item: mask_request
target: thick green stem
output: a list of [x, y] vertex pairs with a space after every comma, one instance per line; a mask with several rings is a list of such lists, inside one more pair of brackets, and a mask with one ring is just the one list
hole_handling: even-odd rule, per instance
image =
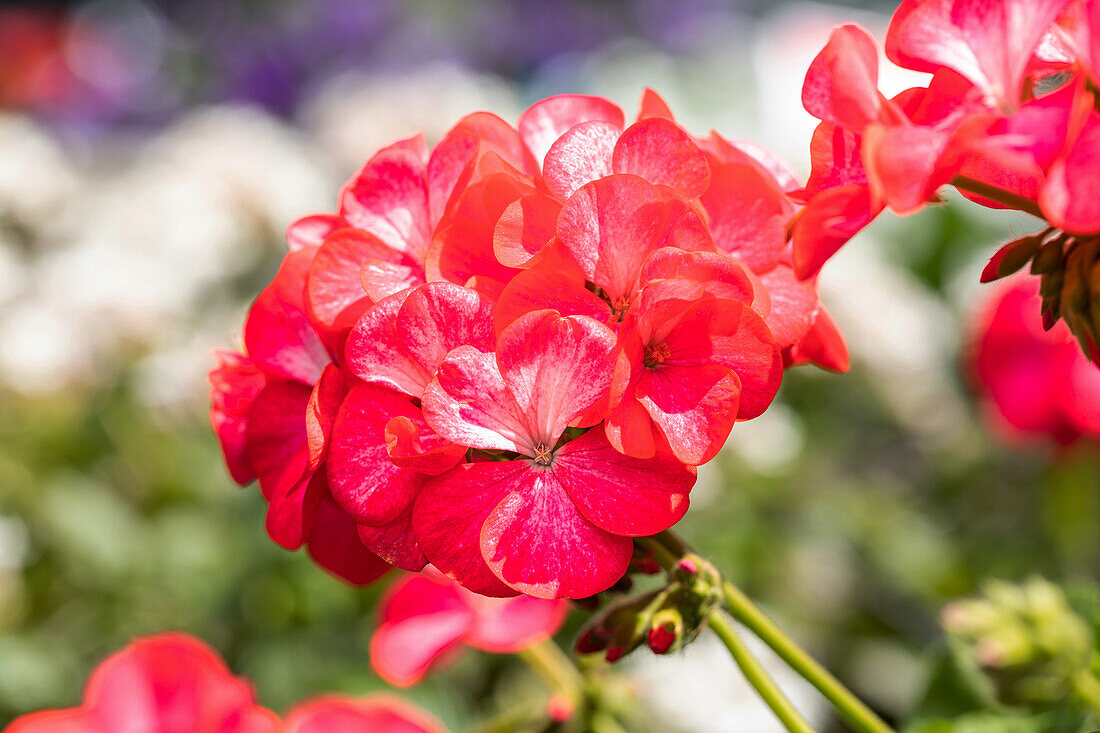
[[[723, 605], [733, 618], [747, 628], [775, 652], [788, 666], [811, 684], [827, 699], [850, 726], [859, 733], [894, 733], [890, 727], [839, 681], [783, 632], [738, 588], [728, 581], [722, 580]], [[663, 565], [668, 568], [691, 549], [683, 540], [669, 530], [653, 538], [653, 544]]]
[[729, 651], [731, 656], [748, 681], [789, 732], [793, 733], [814, 733], [813, 729], [794, 707], [760, 664], [751, 654], [730, 620], [720, 610], [715, 610], [708, 618], [708, 625], [713, 630]]
[[576, 704], [580, 703], [584, 689], [584, 678], [572, 661], [552, 640], [548, 639], [540, 643], [519, 652], [517, 655], [557, 691], [565, 695]]
[[1042, 219], [1046, 219], [1037, 203], [1027, 198], [984, 182], [961, 175], [957, 175], [952, 179], [951, 184], [960, 190], [969, 192], [1003, 204], [1011, 208], [1018, 209]]

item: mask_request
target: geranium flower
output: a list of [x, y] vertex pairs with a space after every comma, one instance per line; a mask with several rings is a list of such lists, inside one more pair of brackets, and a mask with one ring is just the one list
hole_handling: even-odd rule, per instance
[[1039, 312], [1038, 285], [1034, 278], [1019, 276], [1000, 283], [980, 312], [974, 327], [970, 370], [984, 400], [986, 412], [996, 430], [1011, 440], [1047, 438], [1061, 445], [1071, 445], [1079, 440], [1100, 438], [1100, 371], [1081, 353], [1067, 327], [1061, 323], [1045, 331]]
[[464, 645], [494, 653], [511, 654], [533, 646], [551, 637], [560, 627], [568, 610], [566, 601], [538, 599], [523, 595], [508, 599], [487, 598], [471, 592], [429, 568], [423, 574], [400, 579], [390, 589], [378, 608], [379, 625], [371, 639], [371, 661], [374, 668], [388, 683], [401, 687], [412, 686], [432, 669], [448, 660]]
[[325, 695], [297, 704], [286, 715], [285, 733], [447, 733], [442, 724], [429, 714], [404, 700], [386, 694], [375, 694], [360, 699]]
[[76, 708], [38, 712], [23, 716], [6, 728], [7, 733], [199, 733], [280, 733], [282, 725], [275, 713], [257, 705], [252, 688], [247, 682], [232, 675], [216, 652], [198, 640], [183, 634], [167, 633], [138, 640], [103, 661], [91, 675], [86, 685], [83, 704]]

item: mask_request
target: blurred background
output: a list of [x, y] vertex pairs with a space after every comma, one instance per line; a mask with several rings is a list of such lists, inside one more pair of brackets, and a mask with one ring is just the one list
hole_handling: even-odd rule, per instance
[[[378, 588], [350, 589], [266, 540], [262, 502], [254, 488], [239, 490], [228, 480], [207, 421], [206, 375], [212, 347], [234, 345], [249, 301], [276, 270], [286, 224], [303, 213], [333, 208], [337, 188], [377, 147], [422, 128], [433, 141], [465, 112], [486, 108], [511, 120], [538, 98], [565, 91], [605, 94], [632, 114], [644, 86], [658, 90], [690, 131], [759, 140], [806, 174], [812, 120], [798, 103], [803, 73], [835, 23], [856, 19], [883, 38], [891, 1], [845, 7], [778, 0], [523, 0], [187, 0], [97, 0], [77, 3], [0, 3], [0, 724], [25, 711], [76, 703], [92, 663], [134, 636], [169, 628], [191, 631], [220, 648], [234, 670], [255, 680], [261, 701], [277, 710], [318, 690], [380, 690], [365, 655]], [[681, 532], [882, 713], [898, 721], [933, 706], [965, 706], [950, 686], [937, 614], [948, 600], [973, 593], [984, 577], [1019, 579], [1036, 572], [1072, 585], [1100, 572], [1100, 493], [1094, 445], [1069, 448], [1007, 442], [985, 422], [965, 369], [969, 323], [982, 295], [977, 274], [998, 243], [1029, 228], [1024, 220], [951, 201], [903, 221], [886, 216], [826, 266], [820, 286], [854, 353], [851, 374], [839, 376], [802, 368], [789, 374], [777, 404], [761, 419], [737, 427], [725, 452], [703, 471]], [[653, 730], [770, 731], [774, 725], [723, 655], [705, 640], [675, 659], [637, 658], [628, 665]], [[459, 731], [498, 708], [515, 660], [471, 653], [409, 694]], [[794, 684], [792, 692], [821, 729], [839, 730], [815, 696]], [[918, 78], [886, 67], [883, 87], [896, 93]]]

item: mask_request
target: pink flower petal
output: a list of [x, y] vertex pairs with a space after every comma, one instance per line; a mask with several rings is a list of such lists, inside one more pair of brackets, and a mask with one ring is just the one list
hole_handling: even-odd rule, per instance
[[605, 420], [604, 427], [606, 437], [615, 450], [625, 455], [642, 459], [651, 459], [656, 455], [657, 445], [654, 434], [654, 426], [649, 414], [636, 398], [632, 385], [620, 400], [612, 409]]
[[485, 520], [501, 500], [528, 470], [529, 463], [524, 461], [489, 462], [461, 464], [451, 471], [429, 481], [419, 495], [413, 509], [413, 528], [421, 549], [435, 568], [472, 592], [491, 597], [507, 597], [517, 595], [515, 591], [504, 585], [490, 570], [481, 554], [480, 539]]
[[366, 548], [384, 561], [400, 569], [412, 572], [419, 572], [427, 565], [427, 561], [418, 544], [412, 525], [412, 505], [401, 515], [389, 523], [378, 526], [359, 524], [357, 528], [359, 539]]
[[561, 600], [546, 600], [523, 595], [508, 599], [494, 599], [482, 597], [463, 590], [467, 603], [475, 610], [475, 622], [465, 639], [466, 643], [476, 648], [499, 654], [512, 654], [536, 645], [551, 637], [560, 629], [569, 609], [568, 602]]
[[807, 73], [802, 91], [802, 102], [805, 109], [816, 118], [842, 126], [859, 133], [869, 124], [878, 120], [883, 100], [878, 89], [878, 52], [873, 36], [857, 24], [845, 24], [834, 28], [826, 45], [813, 61]]
[[766, 321], [781, 349], [797, 342], [805, 336], [813, 325], [820, 303], [813, 281], [799, 280], [789, 265], [779, 265], [759, 277], [768, 291], [771, 301], [771, 309]]
[[815, 195], [792, 223], [793, 264], [799, 278], [813, 277], [830, 257], [877, 216], [882, 210], [882, 205], [872, 206], [870, 190], [866, 185], [852, 184], [829, 189]]
[[430, 666], [448, 650], [461, 642], [475, 624], [475, 615], [458, 588], [449, 582], [423, 575], [403, 578], [392, 586], [379, 605], [379, 625], [371, 639], [371, 663], [377, 673], [389, 683], [399, 687], [408, 687], [423, 678]]
[[1078, 234], [1094, 234], [1100, 232], [1100, 114], [1093, 113], [1076, 141], [1068, 151], [1051, 169], [1041, 196], [1043, 210], [1053, 225]]
[[706, 156], [687, 133], [671, 120], [655, 117], [640, 121], [625, 130], [614, 147], [614, 173], [635, 174], [655, 184], [669, 186], [687, 198], [699, 197], [707, 188], [710, 181], [710, 169]]
[[605, 324], [583, 316], [560, 316], [555, 311], [544, 310], [522, 316], [503, 331], [497, 345], [497, 361], [504, 380], [522, 414], [526, 417], [530, 435], [536, 445], [552, 447], [565, 429], [604, 397], [610, 388], [614, 365], [612, 353], [616, 342], [615, 334]]
[[306, 284], [306, 310], [313, 322], [321, 329], [331, 329], [344, 311], [368, 296], [359, 273], [366, 262], [378, 261], [400, 265], [402, 257], [401, 253], [392, 249], [376, 237], [364, 231], [344, 228], [331, 234], [317, 252], [310, 269]]
[[831, 314], [821, 305], [811, 331], [802, 340], [788, 348], [785, 361], [789, 367], [805, 363], [812, 363], [822, 368], [838, 372], [846, 372], [850, 367], [850, 357], [844, 338]]
[[402, 263], [394, 263], [373, 259], [363, 262], [359, 274], [361, 284], [371, 301], [377, 302], [410, 288], [425, 283], [425, 277], [423, 268], [408, 260]]
[[406, 396], [372, 385], [358, 384], [348, 393], [339, 411], [333, 429], [327, 464], [327, 472], [333, 497], [339, 506], [358, 522], [373, 525], [382, 525], [394, 520], [408, 508], [426, 479], [425, 475], [396, 466], [389, 458], [384, 430], [391, 419], [399, 416], [420, 420], [419, 410]]
[[288, 550], [297, 550], [309, 537], [315, 524], [317, 513], [322, 502], [328, 495], [329, 487], [323, 472], [314, 474], [309, 472], [285, 492], [271, 496], [265, 521], [265, 528], [269, 536], [275, 543]]
[[296, 705], [287, 715], [285, 733], [446, 733], [444, 727], [431, 716], [401, 699], [384, 695], [374, 695], [361, 699], [351, 699], [332, 696], [321, 696]]
[[575, 260], [588, 280], [600, 286], [613, 303], [631, 298], [636, 289], [638, 274], [647, 255], [657, 247], [667, 222], [667, 208], [661, 191], [641, 178], [631, 175], [613, 175], [585, 185], [574, 194], [563, 208], [558, 221], [557, 235], [562, 246]]
[[256, 397], [264, 387], [267, 379], [246, 355], [226, 350], [214, 350], [216, 365], [209, 374], [211, 407], [210, 416], [211, 423], [220, 443], [227, 466], [234, 481], [243, 486], [256, 478], [247, 456], [246, 444], [249, 412]]
[[435, 282], [414, 289], [405, 300], [398, 313], [396, 325], [398, 340], [403, 351], [410, 356], [430, 379], [450, 350], [462, 345], [470, 345], [483, 350], [491, 350], [495, 344], [495, 334], [493, 324], [493, 303], [474, 290], [449, 283]]
[[488, 565], [497, 576], [512, 588], [526, 594], [542, 598], [584, 598], [605, 590], [622, 577], [628, 566], [634, 547], [630, 538], [612, 534], [598, 528], [582, 515], [552, 469], [526, 461], [516, 461], [525, 467], [512, 476], [510, 490], [488, 516], [481, 531], [481, 551]]
[[544, 180], [549, 191], [563, 202], [583, 185], [612, 173], [612, 154], [616, 147], [616, 142], [623, 133], [621, 126], [599, 121], [592, 121], [575, 125], [558, 138], [546, 154], [543, 169]]
[[715, 252], [687, 252], [674, 248], [663, 248], [653, 253], [647, 260], [642, 269], [641, 279], [644, 284], [657, 280], [672, 280], [695, 286], [697, 294], [690, 299], [697, 299], [705, 295], [744, 302], [750, 304], [755, 296], [753, 284], [742, 265], [730, 256]]
[[304, 292], [306, 278], [316, 250], [304, 249], [287, 254], [273, 281], [260, 293], [249, 312], [244, 326], [244, 339], [247, 353], [260, 368], [273, 375], [286, 377], [310, 385], [316, 382], [323, 368], [330, 360], [327, 350], [312, 326], [305, 312]]
[[661, 118], [675, 121], [671, 110], [663, 98], [655, 91], [647, 87], [643, 91], [639, 112], [637, 118], [638, 121], [650, 118]]
[[269, 382], [257, 396], [249, 412], [246, 451], [247, 459], [258, 479], [262, 493], [266, 498], [286, 494], [303, 476], [307, 468], [309, 457], [305, 416], [311, 393], [310, 388], [302, 384], [286, 380], [274, 380]]
[[317, 248], [321, 246], [328, 235], [343, 225], [343, 220], [336, 214], [316, 214], [303, 217], [291, 223], [288, 227], [286, 233], [286, 238], [289, 251]]
[[398, 317], [401, 307], [413, 291], [402, 291], [375, 304], [362, 315], [349, 334], [345, 348], [346, 365], [354, 375], [367, 382], [392, 389], [414, 397], [419, 397], [432, 375], [410, 354], [404, 349], [398, 334]]
[[918, 71], [934, 72], [944, 65], [964, 76], [1007, 109], [1012, 110], [1021, 102], [1026, 70], [1035, 50], [1058, 16], [1068, 6], [1068, 0], [903, 0], [891, 21], [885, 44], [888, 57], [900, 66]]
[[710, 217], [711, 232], [719, 250], [730, 254], [755, 271], [766, 270], [777, 262], [787, 240], [787, 225], [794, 212], [793, 205], [771, 177], [754, 163], [714, 165], [712, 169], [710, 187], [700, 199]]
[[599, 97], [571, 94], [563, 94], [539, 101], [526, 110], [517, 121], [520, 136], [540, 168], [553, 143], [575, 125], [592, 121], [604, 122], [622, 129], [625, 118], [621, 109], [606, 99]]
[[631, 458], [614, 450], [600, 429], [594, 429], [561, 447], [556, 453], [551, 467], [554, 475], [583, 515], [599, 528], [617, 535], [648, 536], [669, 528], [683, 517], [688, 508], [688, 495], [696, 479], [696, 470], [667, 455], [646, 459]]
[[693, 366], [664, 366], [643, 370], [638, 380], [635, 396], [662, 432], [676, 458], [685, 464], [695, 466], [705, 463], [714, 457], [725, 443], [736, 420], [741, 388], [740, 379], [731, 369], [715, 364]]
[[535, 444], [528, 425], [528, 418], [507, 387], [493, 355], [471, 346], [460, 346], [451, 352], [440, 366], [435, 378], [424, 391], [422, 401], [424, 418], [437, 434], [454, 443], [480, 449], [514, 451], [534, 456]]
[[431, 230], [426, 177], [426, 148], [421, 135], [380, 150], [342, 190], [340, 200], [340, 214], [351, 226], [368, 232], [393, 249], [407, 254], [418, 262], [422, 262], [431, 238]]
[[581, 315], [590, 317], [602, 323], [607, 323], [612, 315], [608, 304], [585, 287], [585, 279], [575, 268], [559, 267], [555, 262], [536, 266], [522, 272], [513, 278], [503, 290], [495, 306], [494, 317], [498, 335], [521, 316], [539, 310], [552, 309], [563, 315]]
[[342, 401], [348, 389], [343, 373], [335, 364], [326, 366], [310, 397], [305, 414], [307, 441], [309, 453], [308, 471], [315, 471], [324, 459], [326, 454], [333, 424]]
[[455, 445], [435, 434], [423, 419], [413, 419], [402, 415], [389, 420], [384, 433], [388, 455], [395, 465], [429, 475], [438, 475], [451, 469], [463, 459], [467, 450], [465, 446]]
[[499, 262], [508, 267], [524, 267], [553, 239], [561, 204], [551, 197], [541, 194], [532, 194], [509, 204], [495, 225], [493, 243], [495, 255]]
[[358, 535], [355, 522], [327, 497], [319, 505], [316, 519], [307, 546], [308, 553], [323, 569], [353, 585], [365, 585], [382, 576], [390, 569], [390, 565], [369, 551], [362, 543]]

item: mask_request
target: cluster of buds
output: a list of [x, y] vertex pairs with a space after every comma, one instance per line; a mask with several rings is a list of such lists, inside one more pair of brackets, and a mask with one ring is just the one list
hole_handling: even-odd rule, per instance
[[671, 568], [665, 585], [640, 595], [624, 598], [612, 603], [591, 618], [579, 634], [575, 647], [578, 654], [594, 654], [603, 651], [607, 662], [615, 662], [644, 643], [656, 654], [665, 654], [679, 649], [696, 638], [709, 615], [721, 602], [721, 576], [708, 561], [694, 554], [687, 554]]
[[964, 663], [975, 663], [980, 667], [999, 701], [1008, 705], [1041, 708], [1062, 703], [1072, 698], [1082, 679], [1089, 677], [1096, 655], [1091, 631], [1085, 621], [1073, 611], [1061, 589], [1044, 579], [1034, 577], [1019, 585], [1002, 582], [990, 582], [984, 589], [983, 597], [955, 602], [944, 609], [941, 619]]

